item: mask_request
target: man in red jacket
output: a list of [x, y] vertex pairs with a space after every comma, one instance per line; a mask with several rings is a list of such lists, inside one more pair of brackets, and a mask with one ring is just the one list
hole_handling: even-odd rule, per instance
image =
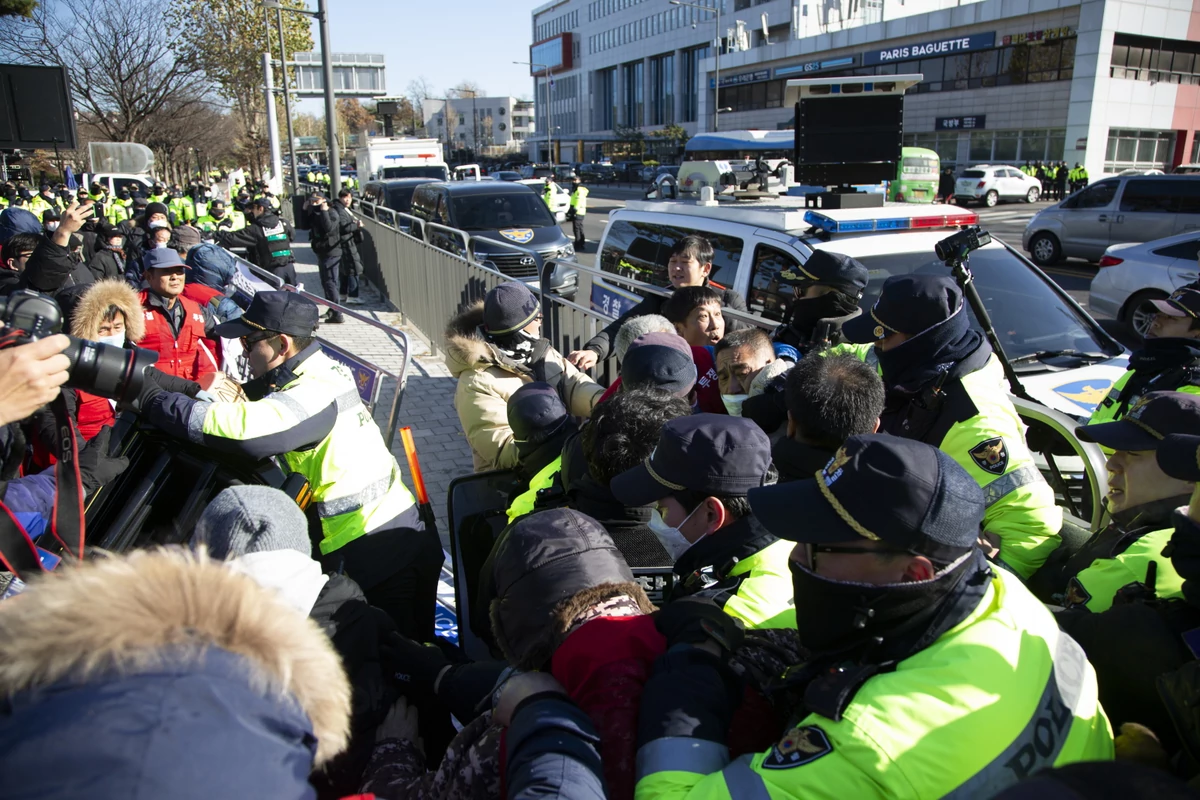
[[197, 381], [205, 374], [218, 371], [216, 360], [202, 340], [211, 335], [216, 322], [209, 309], [183, 296], [187, 266], [174, 249], [156, 248], [147, 251], [142, 259], [143, 277], [148, 287], [139, 294], [145, 318], [146, 334], [138, 346], [159, 352], [158, 370], [177, 377]]

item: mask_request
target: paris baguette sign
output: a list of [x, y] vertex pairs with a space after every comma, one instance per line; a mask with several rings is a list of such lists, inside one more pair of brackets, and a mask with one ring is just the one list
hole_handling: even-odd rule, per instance
[[989, 33], [972, 34], [891, 47], [869, 51], [863, 54], [863, 65], [883, 64], [921, 58], [929, 58], [987, 49], [995, 47], [996, 35], [994, 31]]

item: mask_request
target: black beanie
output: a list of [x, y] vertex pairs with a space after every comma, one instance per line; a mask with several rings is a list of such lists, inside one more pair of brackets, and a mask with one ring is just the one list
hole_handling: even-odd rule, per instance
[[507, 419], [516, 441], [537, 444], [544, 442], [565, 424], [569, 417], [567, 410], [559, 396], [549, 384], [544, 382], [533, 382], [521, 386], [510, 398], [507, 405]]
[[559, 607], [581, 594], [602, 586], [618, 587], [649, 607], [644, 594], [638, 591], [633, 574], [607, 530], [594, 519], [571, 509], [560, 508], [538, 512], [524, 516], [510, 527], [495, 546], [492, 568], [496, 598], [491, 602], [490, 615], [496, 640], [509, 662], [521, 669], [540, 668], [552, 653], [546, 650], [554, 635], [566, 632], [552, 630]]
[[539, 312], [539, 304], [537, 298], [525, 284], [518, 282], [506, 282], [489, 291], [484, 300], [484, 327], [490, 336], [505, 336], [516, 332], [532, 322]]
[[160, 213], [169, 218], [169, 212], [168, 208], [165, 204], [158, 202], [148, 203], [145, 212], [146, 216], [149, 217], [156, 213]]

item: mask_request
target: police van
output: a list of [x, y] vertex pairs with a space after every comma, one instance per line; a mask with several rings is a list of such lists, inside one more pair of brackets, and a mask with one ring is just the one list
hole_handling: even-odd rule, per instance
[[[793, 298], [790, 286], [780, 284], [779, 274], [804, 263], [815, 250], [823, 249], [855, 257], [868, 268], [871, 278], [861, 304], [864, 310], [873, 304], [886, 277], [908, 273], [951, 273], [935, 254], [935, 244], [963, 227], [978, 224], [978, 214], [949, 205], [880, 203], [877, 207], [833, 209], [809, 207], [803, 195], [761, 199], [720, 201], [629, 201], [626, 207], [612, 212], [598, 247], [597, 269], [660, 286], [668, 286], [666, 266], [671, 248], [682, 237], [693, 234], [708, 237], [715, 251], [711, 282], [742, 293], [752, 313], [772, 321], [784, 319]], [[1104, 331], [1067, 293], [1014, 248], [996, 239], [969, 256], [975, 282], [1002, 345], [1025, 389], [1038, 402], [1077, 419], [1086, 419], [1129, 365], [1125, 348]], [[594, 279], [590, 299], [592, 309], [614, 317], [641, 299], [618, 284]]]

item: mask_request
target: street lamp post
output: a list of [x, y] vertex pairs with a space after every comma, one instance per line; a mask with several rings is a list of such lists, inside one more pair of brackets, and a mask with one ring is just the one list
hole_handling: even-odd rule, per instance
[[290, 100], [290, 89], [288, 83], [288, 77], [282, 11], [282, 7], [277, 7], [276, 12], [276, 20], [280, 46], [280, 55], [285, 113], [289, 150], [289, 157], [291, 174], [292, 196], [298, 194], [297, 171], [297, 162], [294, 132]]
[[[334, 198], [341, 189], [340, 168], [340, 160], [337, 137], [332, 64], [326, 0], [317, 0], [317, 11], [282, 6], [278, 0], [263, 0], [265, 8], [296, 13], [315, 18], [318, 22], [322, 60], [326, 125], [326, 136], [329, 150], [331, 193]], [[296, 179], [295, 166], [295, 158], [293, 153], [293, 183]], [[286, 88], [286, 59], [284, 72]], [[289, 112], [288, 119], [290, 129], [291, 121]], [[283, 48], [283, 41], [281, 36], [281, 51]]]
[[688, 7], [715, 14], [714, 20], [716, 37], [715, 42], [716, 52], [714, 102], [714, 132], [719, 131], [719, 115], [723, 109], [720, 106], [719, 98], [720, 84], [720, 61], [722, 38], [720, 32], [721, 6], [724, 0], [716, 0], [715, 8], [677, 0], [670, 0], [670, 4], [680, 6]]
[[552, 165], [555, 161], [553, 153], [552, 132], [550, 109], [551, 102], [550, 89], [550, 68], [548, 65], [531, 62], [514, 61], [513, 64], [530, 66], [532, 68], [540, 68], [545, 71], [546, 101], [545, 109], [548, 158]]

